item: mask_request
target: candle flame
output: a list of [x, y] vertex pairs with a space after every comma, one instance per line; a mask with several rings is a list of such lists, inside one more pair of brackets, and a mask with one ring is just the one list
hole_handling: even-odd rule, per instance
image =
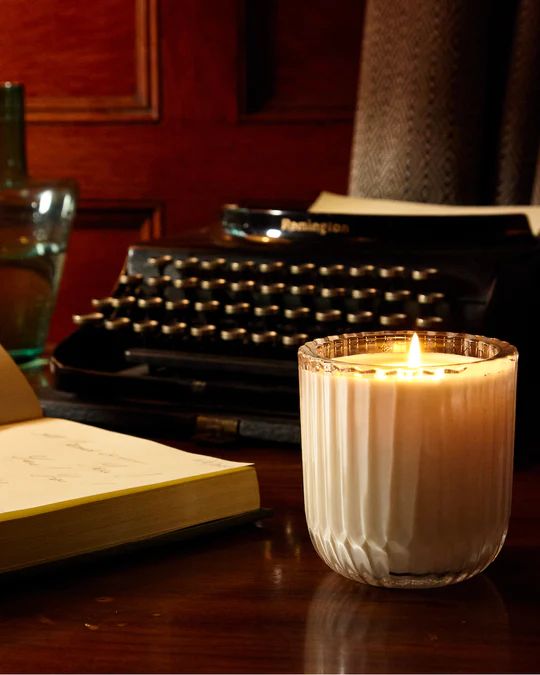
[[419, 339], [416, 333], [414, 333], [410, 343], [408, 354], [407, 366], [410, 368], [419, 368], [421, 365], [421, 351]]

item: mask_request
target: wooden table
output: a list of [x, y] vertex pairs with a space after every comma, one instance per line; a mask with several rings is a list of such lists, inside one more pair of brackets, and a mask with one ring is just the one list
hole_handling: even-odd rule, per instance
[[[380, 672], [537, 672], [540, 665], [540, 467], [516, 472], [512, 522], [508, 540], [497, 560], [479, 578], [444, 589], [415, 591], [377, 589], [345, 580], [329, 570], [317, 556], [309, 540], [303, 512], [300, 452], [295, 448], [207, 448], [207, 453], [239, 460], [255, 460], [260, 478], [263, 504], [274, 507], [275, 515], [258, 526], [252, 525], [199, 540], [141, 552], [129, 558], [115, 558], [27, 579], [0, 579], [0, 672], [158, 673], [163, 672], [291, 672], [295, 673]], [[201, 451], [188, 442], [180, 446]]]

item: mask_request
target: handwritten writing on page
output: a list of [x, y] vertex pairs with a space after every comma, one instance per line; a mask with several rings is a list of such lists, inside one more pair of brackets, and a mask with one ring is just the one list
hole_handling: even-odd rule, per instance
[[43, 418], [20, 424], [11, 424], [0, 427], [0, 519], [17, 516], [17, 512], [57, 508], [66, 501], [88, 501], [101, 495], [185, 480], [218, 472], [237, 470], [250, 465], [181, 451], [157, 443], [61, 419]]

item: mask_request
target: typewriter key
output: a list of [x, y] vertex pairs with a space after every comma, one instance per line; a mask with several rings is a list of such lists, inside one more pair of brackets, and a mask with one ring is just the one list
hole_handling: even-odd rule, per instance
[[380, 278], [389, 279], [403, 278], [406, 273], [406, 268], [402, 266], [392, 266], [388, 267], [384, 267], [378, 268], [377, 273]]
[[305, 343], [310, 339], [307, 333], [295, 333], [290, 335], [283, 335], [281, 339], [283, 346], [289, 349], [292, 348], [297, 348]]
[[423, 269], [416, 269], [412, 270], [411, 274], [411, 278], [415, 281], [423, 281], [431, 279], [434, 277], [436, 277], [439, 271], [437, 268], [427, 268]]
[[179, 296], [182, 298], [186, 298], [192, 301], [196, 299], [197, 297], [200, 281], [198, 277], [185, 277], [187, 278], [175, 279], [173, 282], [173, 289], [167, 289], [167, 295], [170, 300], [178, 299], [180, 298], [172, 296]]
[[319, 275], [326, 277], [338, 277], [343, 275], [345, 271], [345, 266], [342, 264], [335, 264], [331, 265], [319, 266]]
[[125, 297], [111, 298], [111, 306], [115, 309], [123, 309], [123, 310], [132, 308], [137, 305], [137, 298], [133, 296], [123, 296]]
[[187, 277], [180, 279], [176, 279], [172, 282], [174, 287], [182, 290], [189, 289], [197, 288], [200, 282], [198, 277]]
[[185, 334], [187, 330], [187, 323], [178, 321], [165, 324], [161, 325], [161, 330], [164, 335], [171, 336], [181, 336]]
[[149, 298], [140, 298], [136, 301], [139, 308], [148, 310], [151, 309], [160, 309], [164, 306], [164, 302], [163, 297], [156, 296]]
[[102, 298], [92, 298], [91, 303], [92, 307], [102, 313], [106, 316], [109, 316], [113, 308], [113, 302], [115, 298], [112, 296]]
[[223, 290], [227, 285], [227, 280], [224, 278], [215, 278], [211, 279], [201, 280], [200, 286], [202, 290], [210, 291]]
[[277, 330], [278, 327], [281, 321], [280, 310], [280, 306], [273, 304], [270, 305], [254, 307], [254, 314], [256, 319], [251, 326], [254, 332], [259, 333], [269, 332]]
[[416, 320], [416, 327], [424, 329], [440, 329], [444, 322], [443, 318], [439, 316], [429, 316], [427, 317], [418, 317]]
[[143, 335], [148, 335], [159, 332], [160, 326], [159, 321], [149, 319], [141, 322], [134, 322], [132, 326], [135, 333]]
[[142, 282], [144, 278], [142, 274], [121, 274], [118, 279], [118, 283], [122, 285], [137, 285]]
[[111, 311], [108, 312], [106, 318], [111, 320], [123, 317], [128, 317], [133, 319], [137, 313], [137, 298], [133, 296], [124, 296], [126, 297], [111, 298]]
[[411, 291], [407, 289], [399, 289], [401, 290], [384, 291], [382, 301], [379, 306], [378, 311], [381, 315], [390, 316], [401, 314], [409, 315], [411, 309], [410, 305]]
[[330, 309], [328, 310], [320, 311], [316, 312], [315, 317], [316, 321], [326, 323], [333, 323], [341, 320], [342, 316], [342, 312], [337, 309]]
[[191, 302], [186, 298], [182, 298], [179, 300], [167, 300], [165, 303], [165, 309], [169, 312], [184, 312], [188, 310], [191, 306]]
[[250, 303], [244, 302], [238, 302], [240, 303], [226, 304], [224, 308], [225, 314], [231, 316], [244, 316], [250, 313], [251, 307]]
[[251, 273], [255, 271], [256, 265], [255, 261], [251, 260], [245, 260], [241, 261], [230, 261], [230, 268], [231, 272], [238, 274]]
[[421, 294], [418, 295], [418, 302], [419, 318], [428, 319], [437, 316], [443, 318], [441, 319], [448, 318], [450, 311], [450, 306], [447, 300], [447, 296], [441, 292], [431, 292], [433, 293]]
[[172, 284], [172, 280], [171, 276], [167, 275], [159, 276], [148, 277], [145, 281], [146, 286], [152, 291], [150, 292], [158, 293], [163, 291], [164, 289]]
[[222, 302], [229, 298], [227, 291], [228, 283], [225, 278], [211, 278], [213, 279], [202, 280], [200, 287], [202, 292], [200, 299], [213, 300], [221, 301]]
[[281, 282], [275, 282], [277, 283], [265, 284], [261, 284], [259, 287], [259, 292], [262, 297], [262, 302], [280, 302], [287, 288], [285, 284]]
[[162, 333], [161, 342], [163, 348], [173, 349], [178, 347], [183, 341], [187, 333], [187, 325], [185, 322], [177, 321], [173, 321], [168, 323], [161, 325], [161, 335]]
[[222, 257], [217, 257], [217, 258], [202, 260], [200, 263], [200, 269], [206, 272], [215, 272], [223, 269], [226, 265], [226, 259]]
[[384, 292], [384, 299], [387, 303], [391, 303], [402, 302], [409, 299], [411, 295], [411, 291], [406, 289], [399, 289], [401, 290], [388, 291]]
[[117, 332], [127, 330], [131, 328], [131, 320], [127, 317], [120, 317], [106, 320], [105, 319], [104, 326], [107, 330]]
[[347, 323], [351, 325], [351, 327], [355, 326], [359, 326], [363, 330], [374, 323], [374, 313], [370, 311], [361, 311], [357, 312], [347, 313], [346, 318]]
[[305, 284], [303, 285], [294, 285], [289, 287], [289, 293], [292, 295], [302, 297], [309, 297], [314, 295], [316, 291], [316, 286], [313, 284]]
[[220, 335], [221, 339], [226, 342], [233, 343], [242, 343], [246, 341], [248, 334], [246, 328], [238, 327], [224, 330], [221, 330]]
[[364, 279], [372, 276], [375, 270], [375, 266], [368, 264], [357, 266], [353, 266], [349, 268], [349, 275], [355, 279]]
[[207, 301], [199, 301], [194, 303], [194, 309], [198, 316], [197, 317], [198, 321], [205, 324], [211, 324], [218, 320], [222, 306], [220, 302], [215, 300], [209, 300]]
[[289, 271], [292, 276], [298, 278], [309, 279], [313, 277], [316, 271], [316, 266], [314, 263], [306, 262], [307, 263], [294, 264], [289, 267]]
[[445, 298], [445, 294], [441, 292], [432, 292], [430, 293], [422, 294], [418, 294], [417, 298], [419, 304], [427, 305], [431, 305], [443, 301]]
[[232, 281], [229, 285], [229, 292], [233, 299], [240, 301], [241, 300], [250, 300], [252, 294], [255, 289], [256, 285], [255, 281], [252, 279], [244, 279], [240, 281]]
[[160, 276], [162, 275], [166, 267], [171, 264], [173, 260], [171, 255], [164, 255], [156, 257], [151, 257], [147, 259], [147, 264], [152, 266], [156, 268]]
[[191, 339], [189, 342], [190, 347], [204, 351], [214, 347], [217, 331], [217, 327], [213, 324], [197, 324], [190, 327], [189, 332]]
[[284, 293], [286, 289], [286, 285], [280, 281], [275, 283], [267, 284], [261, 284], [259, 288], [260, 293], [264, 295], [279, 295]]
[[199, 257], [191, 256], [184, 259], [178, 259], [174, 261], [174, 267], [179, 273], [183, 275], [183, 273], [196, 270], [199, 268], [200, 262]]
[[346, 288], [342, 287], [325, 287], [320, 289], [320, 296], [323, 298], [332, 298], [330, 299], [343, 298], [346, 294]]
[[279, 273], [284, 270], [286, 264], [282, 261], [274, 261], [270, 262], [260, 263], [258, 267], [259, 272], [264, 275], [275, 274]]
[[199, 340], [208, 340], [212, 338], [216, 333], [216, 326], [212, 324], [202, 324], [191, 326], [190, 331], [190, 335], [195, 338]]
[[130, 346], [133, 338], [131, 319], [126, 316], [119, 316], [118, 318], [112, 319], [105, 319], [103, 325], [110, 334], [113, 349], [119, 349], [123, 350]]
[[149, 298], [138, 298], [137, 305], [140, 310], [143, 310], [144, 319], [154, 319], [161, 318], [162, 313], [165, 306], [165, 302], [162, 297], [156, 296]]
[[99, 312], [94, 312], [88, 314], [82, 315], [76, 314], [72, 316], [73, 323], [78, 326], [98, 326], [102, 324], [104, 319], [103, 313]]
[[195, 302], [194, 306], [195, 312], [206, 313], [208, 312], [213, 313], [218, 312], [221, 306], [220, 301], [212, 300], [202, 301]]
[[314, 336], [320, 336], [327, 335], [332, 333], [339, 332], [342, 327], [343, 315], [342, 311], [338, 309], [326, 309], [328, 310], [317, 311], [315, 314], [316, 323], [313, 329]]
[[255, 332], [251, 334], [251, 340], [254, 344], [261, 345], [275, 345], [279, 334], [275, 331], [263, 331], [261, 332]]
[[406, 327], [410, 317], [403, 313], [393, 313], [395, 314], [383, 315], [379, 316], [379, 322], [381, 326], [388, 327]]
[[113, 293], [116, 298], [123, 295], [136, 295], [142, 284], [144, 278], [142, 274], [121, 274], [118, 280], [118, 284]]
[[304, 306], [300, 307], [292, 308], [286, 308], [284, 311], [284, 315], [286, 319], [294, 321], [301, 321], [309, 319], [311, 312], [311, 308]]
[[376, 269], [375, 274], [380, 280], [378, 285], [384, 290], [395, 290], [403, 287], [407, 273], [406, 267], [399, 265], [394, 266], [382, 267]]
[[280, 307], [274, 303], [270, 305], [260, 306], [256, 306], [254, 309], [254, 313], [256, 317], [270, 317], [279, 315]]
[[434, 267], [412, 270], [411, 275], [415, 291], [418, 293], [428, 293], [446, 288], [447, 280], [440, 273], [438, 269]]
[[183, 315], [189, 312], [189, 310], [191, 307], [191, 301], [185, 298], [175, 300], [169, 300], [165, 302], [165, 307], [166, 311], [172, 313], [176, 315]]
[[358, 308], [365, 307], [370, 307], [373, 303], [380, 293], [379, 289], [371, 287], [367, 288], [359, 288], [352, 289], [350, 293], [350, 297], [357, 302]]

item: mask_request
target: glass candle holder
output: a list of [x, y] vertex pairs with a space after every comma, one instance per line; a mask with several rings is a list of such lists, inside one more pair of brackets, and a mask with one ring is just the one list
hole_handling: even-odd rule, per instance
[[405, 331], [348, 334], [317, 339], [299, 348], [300, 397], [303, 468], [306, 517], [312, 541], [319, 555], [332, 569], [346, 577], [372, 585], [390, 587], [437, 587], [461, 581], [481, 572], [496, 557], [505, 540], [510, 512], [513, 462], [517, 349], [497, 339], [454, 333], [418, 332], [421, 354], [413, 358], [407, 356], [414, 333]]

